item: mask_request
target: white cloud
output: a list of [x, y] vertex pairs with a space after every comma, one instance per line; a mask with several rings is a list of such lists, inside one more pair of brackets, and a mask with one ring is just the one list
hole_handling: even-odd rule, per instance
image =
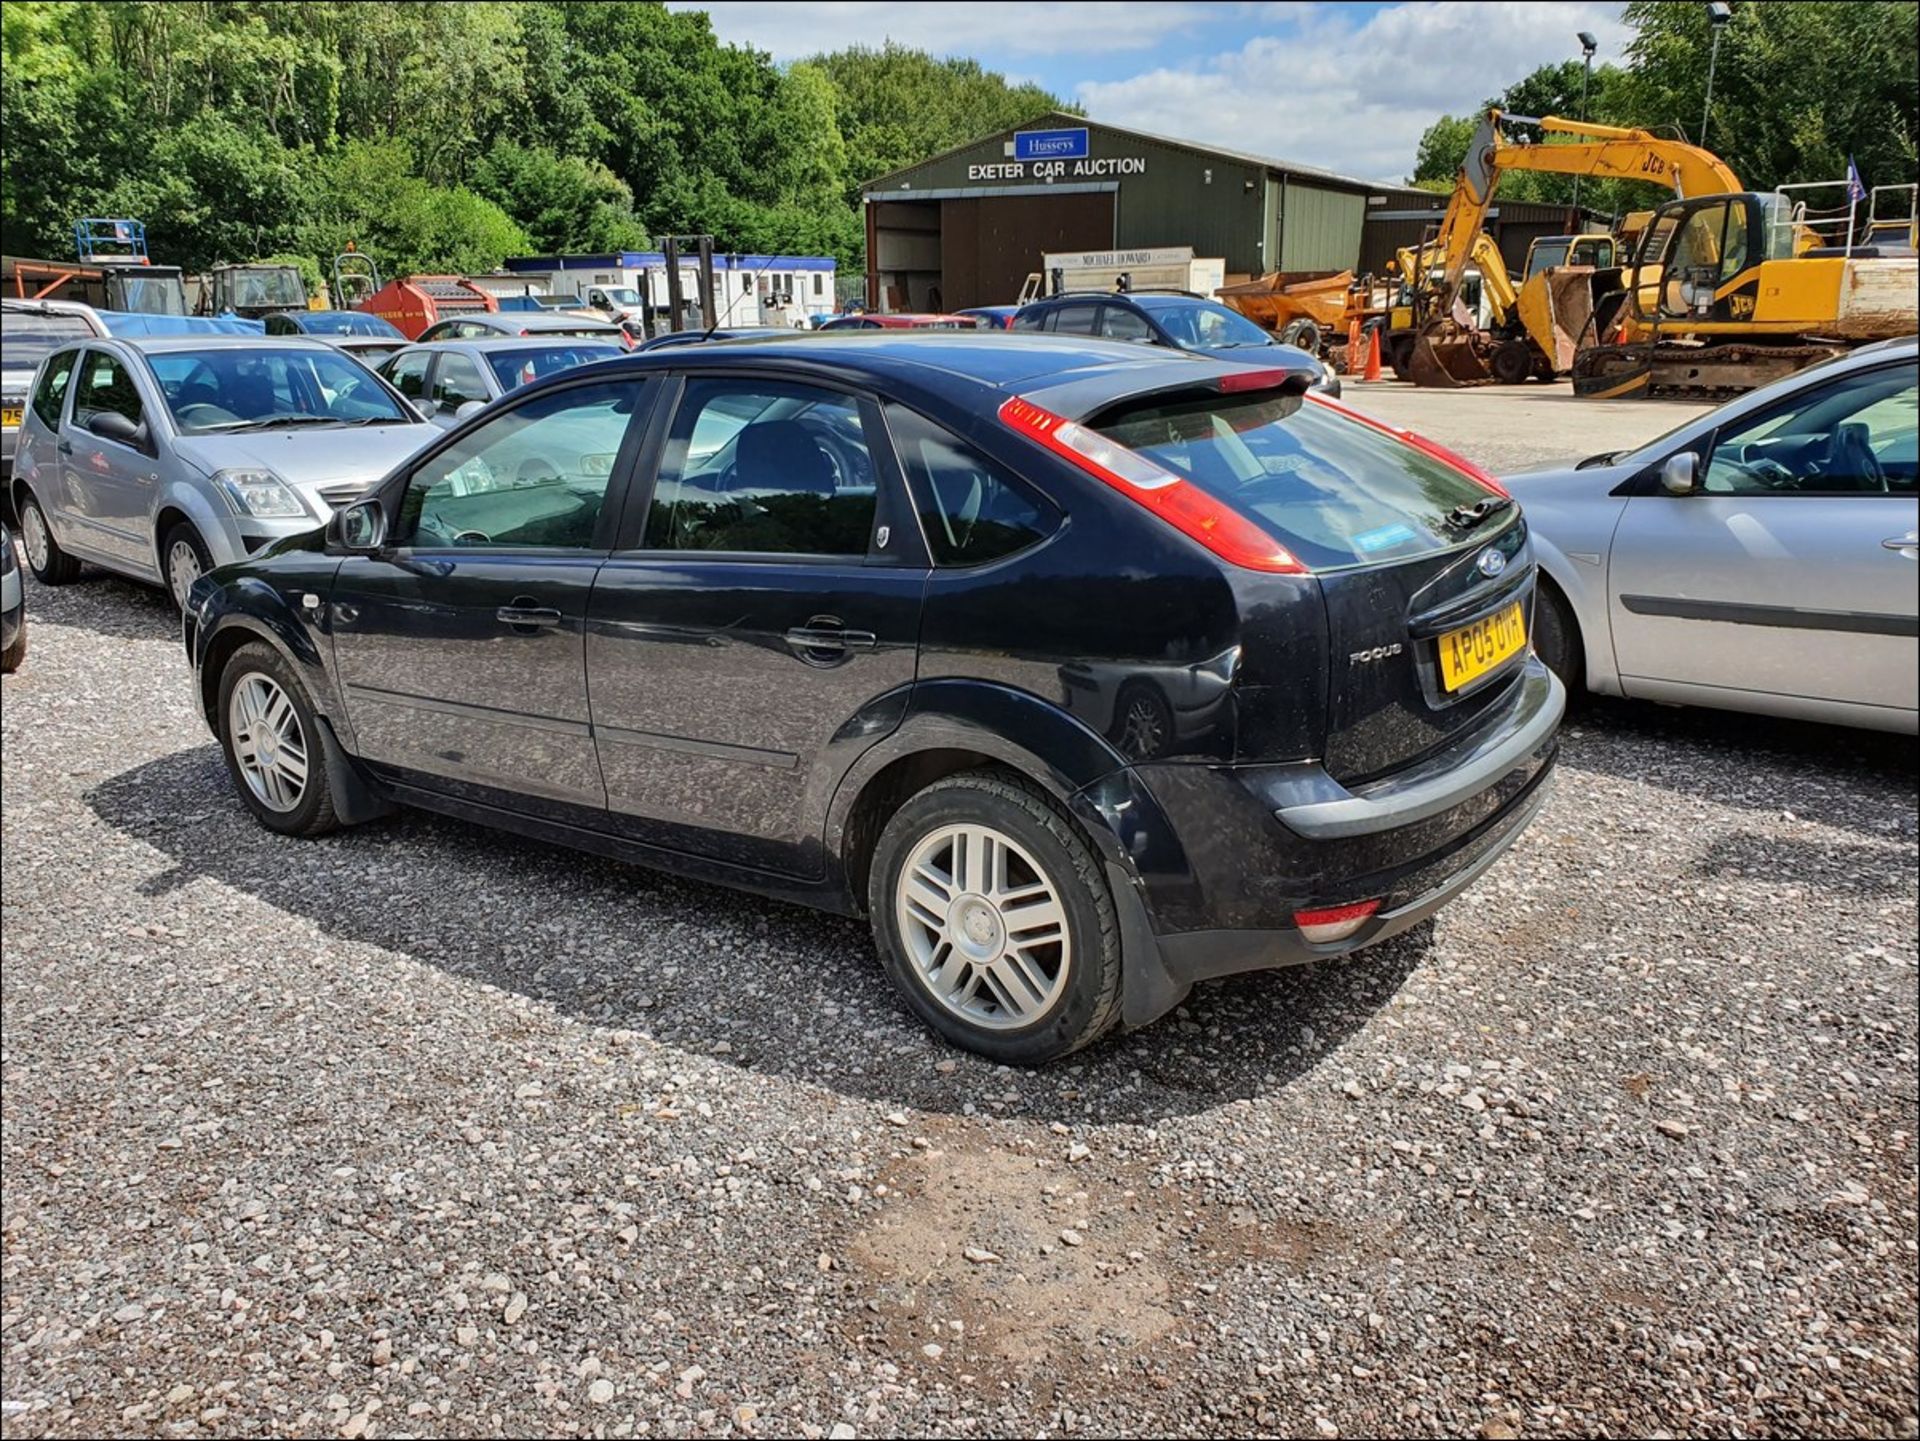
[[1367, 179], [1401, 180], [1411, 171], [1420, 134], [1441, 112], [1464, 114], [1542, 64], [1579, 56], [1576, 31], [1591, 31], [1600, 43], [1596, 63], [1617, 58], [1633, 33], [1621, 20], [1622, 5], [1610, 3], [1441, 2], [1405, 3], [1378, 10], [1357, 27], [1339, 7], [1319, 5], [1257, 7], [1291, 23], [1289, 33], [1257, 35], [1240, 47], [1185, 67], [1153, 69], [1125, 80], [1081, 83], [1076, 95], [1094, 119], [1308, 164]]
[[1213, 16], [1216, 10], [1204, 4], [1074, 3], [1070, 0], [1035, 0], [1031, 3], [868, 3], [864, 0], [836, 0], [800, 5], [774, 0], [677, 1], [669, 8], [705, 10], [722, 41], [766, 50], [782, 62], [855, 44], [877, 46], [888, 40], [941, 55], [1013, 55], [1022, 57], [1123, 52], [1147, 49]]

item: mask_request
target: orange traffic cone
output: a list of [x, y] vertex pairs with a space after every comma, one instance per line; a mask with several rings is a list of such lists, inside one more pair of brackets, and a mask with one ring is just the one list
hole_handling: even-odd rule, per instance
[[1375, 326], [1367, 329], [1367, 356], [1364, 379], [1369, 382], [1378, 382], [1382, 377], [1382, 339], [1379, 327]]

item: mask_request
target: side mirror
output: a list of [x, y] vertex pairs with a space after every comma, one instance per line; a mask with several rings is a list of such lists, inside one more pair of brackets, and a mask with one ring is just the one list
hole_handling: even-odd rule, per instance
[[383, 506], [378, 498], [365, 498], [350, 504], [339, 513], [338, 520], [340, 540], [345, 548], [356, 553], [374, 553], [381, 549], [386, 539], [386, 519]]
[[462, 420], [477, 413], [485, 408], [485, 402], [478, 400], [469, 400], [458, 406], [454, 413], [455, 419]]
[[1682, 451], [1669, 456], [1660, 468], [1659, 479], [1663, 490], [1670, 495], [1683, 496], [1696, 492], [1698, 488], [1698, 457], [1690, 451]]
[[148, 433], [145, 423], [132, 421], [122, 414], [111, 411], [102, 411], [94, 414], [87, 423], [87, 430], [96, 436], [136, 448], [145, 449]]
[[415, 408], [422, 416], [430, 418], [436, 414], [440, 407], [438, 401], [424, 397], [415, 399], [411, 402]]

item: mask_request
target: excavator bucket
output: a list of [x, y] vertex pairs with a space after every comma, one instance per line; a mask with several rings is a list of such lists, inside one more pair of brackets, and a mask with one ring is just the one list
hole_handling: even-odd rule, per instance
[[1492, 380], [1492, 371], [1468, 334], [1426, 332], [1414, 338], [1408, 361], [1408, 377], [1417, 386], [1428, 388], [1454, 388], [1486, 383]]
[[1520, 291], [1518, 305], [1521, 322], [1533, 344], [1548, 358], [1556, 375], [1570, 371], [1582, 336], [1586, 332], [1593, 315], [1594, 269], [1582, 266], [1549, 268], [1530, 278]]

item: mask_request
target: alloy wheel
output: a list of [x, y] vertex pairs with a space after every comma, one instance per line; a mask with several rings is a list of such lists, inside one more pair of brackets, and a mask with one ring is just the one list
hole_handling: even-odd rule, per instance
[[167, 565], [169, 586], [177, 606], [184, 611], [192, 584], [204, 573], [198, 554], [189, 540], [179, 539], [169, 549]]
[[36, 502], [29, 502], [21, 508], [22, 539], [30, 565], [37, 573], [47, 567], [50, 551], [48, 534], [45, 520]]
[[916, 845], [903, 866], [896, 889], [896, 916], [916, 977], [942, 1006], [971, 1025], [999, 1031], [1035, 1023], [1052, 1008], [1066, 987], [1072, 960], [1072, 941], [1059, 889], [1028, 850], [995, 828], [975, 823], [936, 828]]
[[253, 795], [264, 805], [277, 812], [294, 811], [305, 794], [309, 762], [308, 744], [296, 709], [280, 684], [261, 672], [247, 672], [232, 688], [228, 710], [230, 745], [240, 771]]

